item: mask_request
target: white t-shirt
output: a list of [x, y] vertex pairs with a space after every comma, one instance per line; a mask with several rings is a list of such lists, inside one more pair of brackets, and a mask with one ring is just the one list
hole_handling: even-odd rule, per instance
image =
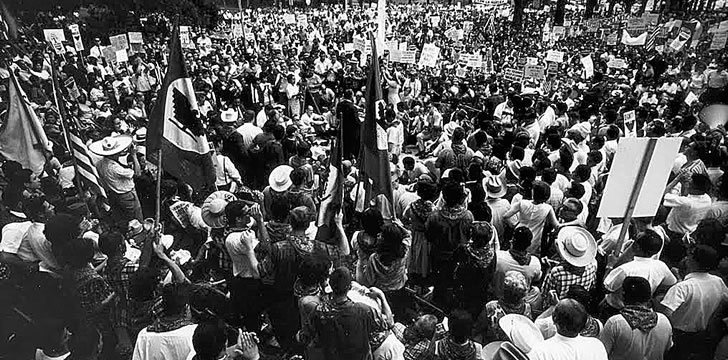
[[532, 350], [528, 355], [529, 360], [607, 360], [608, 358], [604, 345], [598, 339], [586, 337], [578, 336], [574, 338], [569, 338], [559, 334], [555, 334], [557, 335], [534, 346]]
[[148, 332], [146, 328], [142, 329], [137, 337], [132, 360], [156, 360], [185, 359], [193, 349], [192, 337], [198, 324], [191, 324], [172, 331], [164, 332], [160, 333]]

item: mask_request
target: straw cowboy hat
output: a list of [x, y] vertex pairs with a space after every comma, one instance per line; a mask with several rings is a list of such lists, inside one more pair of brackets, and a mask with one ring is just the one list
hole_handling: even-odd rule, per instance
[[201, 217], [206, 224], [212, 228], [224, 228], [227, 224], [227, 220], [225, 216], [225, 208], [229, 202], [237, 200], [237, 198], [232, 193], [225, 191], [216, 191], [207, 197], [204, 202], [201, 209]]
[[134, 134], [133, 139], [134, 143], [138, 144], [142, 144], [145, 143], [147, 135], [147, 129], [145, 127], [138, 129]]
[[495, 175], [491, 175], [483, 178], [483, 188], [485, 189], [487, 197], [495, 199], [500, 198], [505, 195], [507, 190], [505, 186], [501, 177]]
[[101, 156], [110, 156], [118, 154], [127, 149], [131, 145], [133, 140], [131, 136], [127, 135], [118, 135], [116, 136], [110, 136], [98, 141], [94, 142], [89, 145], [89, 149], [94, 153]]
[[543, 335], [533, 321], [523, 315], [517, 314], [507, 314], [500, 319], [499, 320], [499, 325], [504, 332], [509, 338], [516, 348], [525, 354], [529, 353], [534, 346], [544, 340]]
[[558, 234], [556, 241], [557, 248], [563, 259], [573, 266], [582, 267], [589, 265], [595, 258], [597, 251], [597, 245], [593, 236], [586, 230], [577, 226], [568, 226], [561, 229]]
[[228, 109], [221, 112], [221, 118], [222, 122], [227, 123], [233, 123], [237, 121], [238, 119], [238, 112], [234, 109]]
[[280, 165], [273, 170], [269, 176], [268, 182], [272, 190], [278, 192], [284, 192], [288, 190], [292, 185], [290, 175], [293, 170], [293, 168], [287, 165]]

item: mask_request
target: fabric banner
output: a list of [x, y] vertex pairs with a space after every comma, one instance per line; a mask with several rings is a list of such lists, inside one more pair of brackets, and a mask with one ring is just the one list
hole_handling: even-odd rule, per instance
[[628, 30], [623, 30], [621, 41], [622, 44], [629, 46], [644, 46], [646, 42], [647, 38], [647, 33], [646, 31], [635, 37], [630, 36], [630, 34], [626, 31]]

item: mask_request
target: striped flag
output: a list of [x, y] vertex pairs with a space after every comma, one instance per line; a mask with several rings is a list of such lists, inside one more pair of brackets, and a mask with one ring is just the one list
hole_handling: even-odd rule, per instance
[[341, 122], [340, 120], [337, 130], [337, 136], [333, 144], [330, 159], [328, 179], [327, 179], [325, 196], [321, 201], [317, 222], [318, 229], [316, 235], [316, 240], [328, 243], [336, 237], [336, 229], [335, 218], [342, 208], [344, 192], [344, 176], [342, 167], [343, 149], [341, 142], [343, 137]]
[[[88, 148], [80, 135], [78, 130], [74, 122], [65, 122], [65, 128], [68, 138], [71, 154], [74, 159], [74, 163], [76, 171], [76, 175], [80, 176], [81, 183], [87, 190], [101, 198], [105, 204], [107, 196], [105, 190], [100, 184], [99, 176], [90, 156]], [[77, 190], [82, 191], [82, 189]]]
[[486, 28], [486, 32], [489, 34], [494, 34], [495, 32], [495, 18], [496, 12], [494, 9], [489, 18], [485, 28]]
[[8, 41], [17, 39], [18, 30], [16, 21], [6, 6], [4, 2], [0, 0], [0, 40], [4, 40]]
[[655, 27], [650, 34], [645, 45], [645, 47], [648, 52], [654, 50], [656, 45], [656, 40], [659, 34], [661, 33], [661, 29], [659, 25], [657, 26], [655, 26]]

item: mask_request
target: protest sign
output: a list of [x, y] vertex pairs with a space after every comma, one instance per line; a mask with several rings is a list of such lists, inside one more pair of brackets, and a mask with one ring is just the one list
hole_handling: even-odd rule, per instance
[[69, 25], [69, 26], [74, 44], [74, 48], [78, 51], [82, 51], [84, 50], [84, 46], [82, 41], [78, 23]]
[[504, 68], [503, 71], [503, 76], [506, 80], [514, 82], [518, 82], [522, 81], [524, 73], [523, 70], [519, 69], [511, 68]]
[[537, 65], [538, 63], [538, 59], [535, 57], [527, 57], [526, 60], [526, 65]]
[[617, 32], [613, 32], [607, 36], [606, 40], [606, 44], [612, 46], [617, 44], [618, 38], [618, 34]]
[[463, 30], [465, 33], [469, 33], [473, 30], [474, 26], [473, 22], [471, 21], [464, 21], [463, 24]]
[[384, 44], [386, 49], [390, 51], [399, 49], [398, 48], [398, 44], [396, 40], [385, 40]]
[[397, 49], [390, 49], [389, 52], [389, 57], [390, 61], [395, 62], [401, 62], [401, 51]]
[[283, 17], [284, 23], [288, 25], [297, 23], [296, 22], [296, 16], [293, 14], [284, 14]]
[[565, 34], [565, 27], [563, 26], [554, 26], [552, 32], [553, 36], [556, 38], [563, 38]]
[[601, 202], [597, 216], [605, 218], [624, 218], [631, 207], [631, 217], [649, 217], [654, 216], [661, 202], [670, 172], [682, 141], [680, 137], [674, 138], [625, 138], [620, 141], [606, 185], [603, 198], [610, 200]]
[[565, 53], [561, 51], [552, 50], [548, 50], [545, 61], [560, 63], [563, 62], [564, 57]]
[[628, 65], [624, 59], [617, 58], [610, 60], [607, 64], [608, 67], [611, 68], [624, 69], [628, 68]]
[[353, 46], [354, 50], [358, 50], [363, 54], [367, 54], [367, 43], [366, 39], [362, 36], [354, 36], [353, 39]]
[[422, 53], [419, 60], [419, 65], [422, 66], [435, 67], [437, 63], [438, 57], [439, 59], [440, 48], [432, 44], [425, 44], [423, 47]]
[[725, 48], [726, 47], [726, 43], [728, 39], [728, 30], [720, 32], [718, 32], [714, 34], [711, 42], [710, 49], [711, 50], [721, 50]]
[[[120, 34], [113, 36], [109, 37], [110, 43], [116, 52], [117, 51], [124, 49], [124, 50], [128, 48], [128, 43], [127, 39], [126, 34]], [[180, 32], [182, 31], [181, 29]]]
[[430, 19], [430, 24], [434, 27], [439, 27], [440, 19], [441, 19], [440, 16], [431, 16]]
[[400, 51], [404, 51], [408, 50], [408, 46], [407, 42], [403, 42], [399, 43], [399, 49]]
[[344, 43], [344, 52], [349, 53], [353, 53], [353, 52], [355, 48], [354, 43]]
[[129, 42], [129, 43], [134, 44], [142, 44], [144, 43], [142, 33], [140, 32], [128, 32]]
[[545, 79], [545, 69], [543, 66], [537, 65], [526, 65], [524, 69], [524, 76], [525, 78], [529, 78], [537, 80]]
[[195, 48], [194, 43], [191, 39], [190, 34], [190, 27], [188, 26], [180, 26], [179, 29], [180, 42], [183, 48], [191, 49]]
[[591, 55], [584, 57], [580, 60], [585, 70], [585, 75], [587, 79], [591, 78], [594, 74], [594, 66], [593, 61], [591, 57]]
[[660, 14], [654, 13], [644, 13], [643, 18], [648, 26], [656, 26], [658, 23]]
[[466, 66], [474, 68], [478, 68], [482, 67], [483, 59], [481, 54], [479, 53], [475, 53], [477, 54], [471, 54], [466, 64]]
[[551, 75], [553, 74], [557, 74], [558, 72], [558, 63], [553, 62], [549, 62], [547, 68], [547, 74]]
[[696, 95], [691, 91], [686, 97], [684, 101], [688, 106], [690, 106], [695, 102], [699, 100], [698, 96]]
[[631, 34], [635, 35], [647, 31], [647, 23], [645, 19], [640, 17], [641, 18], [634, 18], [628, 19], [626, 27], [626, 30]]
[[462, 78], [466, 76], [467, 72], [467, 68], [463, 67], [457, 67], [456, 70], [456, 76]]
[[106, 62], [116, 63], [116, 52], [112, 46], [107, 46], [103, 48], [102, 47], [101, 54], [102, 52], [102, 57], [108, 61]]
[[300, 25], [305, 27], [308, 26], [308, 19], [306, 14], [300, 14], [298, 15], [297, 15], [296, 19], [299, 24]]
[[623, 120], [625, 137], [629, 138], [630, 137], [636, 137], [636, 110], [632, 110], [624, 113], [623, 116]]
[[128, 60], [128, 55], [126, 49], [120, 49], [122, 50], [117, 50], [115, 53], [116, 61], [119, 63], [127, 62]]
[[61, 42], [66, 41], [65, 35], [63, 29], [44, 29], [43, 31], [45, 40], [51, 42], [56, 41]]
[[236, 38], [242, 38], [244, 34], [242, 24], [233, 24], [232, 27], [233, 33], [233, 37]]
[[64, 81], [64, 85], [68, 91], [70, 96], [75, 100], [76, 98], [77, 100], [80, 95], [81, 97], [81, 93], [78, 88], [73, 77], [69, 77]]
[[406, 51], [401, 51], [401, 58], [400, 62], [404, 64], [415, 64], [416, 52], [415, 50], [404, 50]]

